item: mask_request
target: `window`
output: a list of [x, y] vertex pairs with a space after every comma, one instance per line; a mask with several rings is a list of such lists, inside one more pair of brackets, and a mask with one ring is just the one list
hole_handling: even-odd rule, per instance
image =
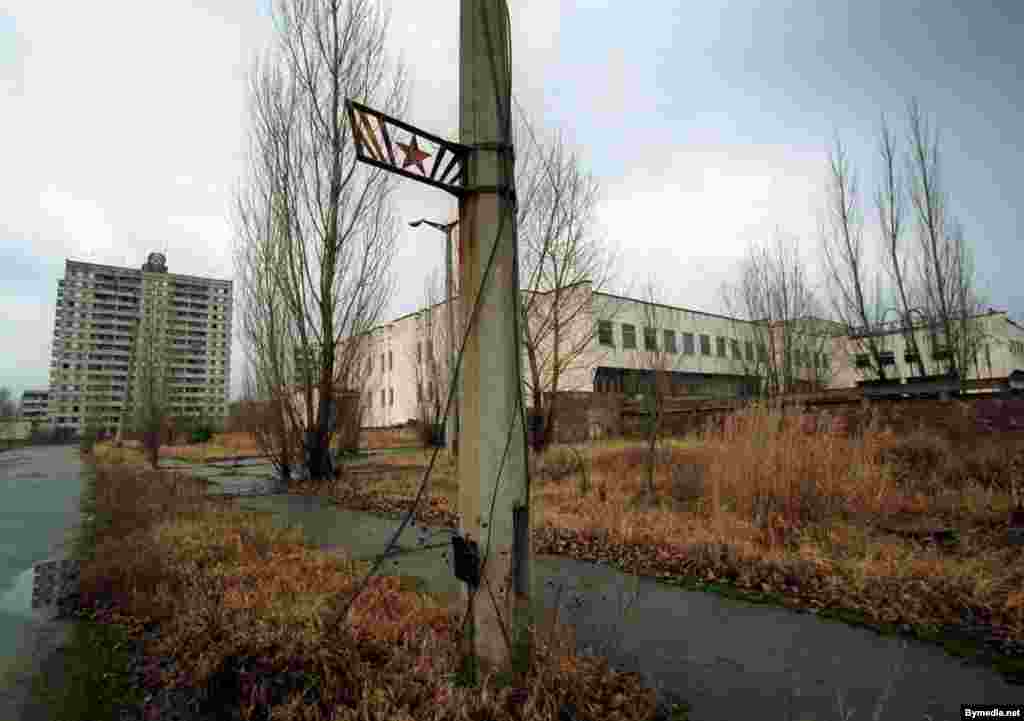
[[678, 353], [676, 342], [676, 335], [674, 330], [664, 330], [664, 351], [671, 353]]
[[426, 347], [427, 357], [431, 359], [433, 358], [433, 347], [432, 340], [428, 339], [426, 343]]
[[433, 385], [432, 381], [427, 381], [427, 399], [432, 401], [434, 396], [433, 393]]
[[645, 350], [650, 351], [658, 351], [656, 329], [648, 327], [644, 327], [644, 340]]
[[382, 376], [386, 370], [385, 365], [385, 355], [383, 352], [381, 355], [381, 370]]
[[765, 344], [759, 343], [757, 346], [757, 351], [758, 361], [762, 363], [767, 363], [768, 359], [767, 350]]
[[694, 338], [694, 333], [682, 333], [683, 343], [683, 353], [692, 355], [695, 351]]
[[423, 401], [423, 392], [422, 384], [418, 383], [416, 388], [417, 392], [417, 402], [420, 403]]
[[372, 391], [367, 391], [367, 404], [368, 408], [372, 408], [372, 402], [373, 398]]
[[745, 355], [746, 361], [750, 362], [754, 361], [754, 346], [753, 342], [748, 340], [749, 341], [745, 341]]
[[856, 367], [862, 369], [871, 367], [871, 363], [870, 358], [868, 354], [857, 354], [856, 356], [855, 363]]
[[388, 353], [388, 368], [389, 370], [393, 370], [393, 354], [391, 350], [389, 350]]
[[711, 345], [710, 336], [706, 334], [701, 334], [700, 339], [701, 351], [702, 355], [711, 356]]
[[628, 349], [636, 349], [636, 339], [635, 326], [628, 324], [622, 324], [623, 348]]
[[895, 356], [894, 352], [890, 350], [884, 351], [879, 351], [879, 359], [882, 366], [895, 366]]
[[382, 388], [380, 392], [381, 402], [381, 408], [385, 407], [385, 389]]
[[732, 358], [735, 360], [742, 360], [741, 350], [740, 345], [738, 340], [734, 339], [730, 339], [730, 345], [732, 353]]
[[723, 337], [716, 337], [716, 348], [717, 356], [723, 358], [727, 357], [726, 348], [726, 339]]
[[610, 346], [614, 346], [612, 323], [609, 321], [601, 320], [598, 324], [598, 340], [600, 345]]
[[416, 352], [417, 363], [422, 363], [422, 343], [417, 341]]
[[389, 406], [393, 406], [394, 404], [394, 393], [393, 388], [389, 388]]
[[373, 357], [371, 354], [369, 357], [368, 355], [367, 370], [368, 373], [372, 373], [373, 367]]

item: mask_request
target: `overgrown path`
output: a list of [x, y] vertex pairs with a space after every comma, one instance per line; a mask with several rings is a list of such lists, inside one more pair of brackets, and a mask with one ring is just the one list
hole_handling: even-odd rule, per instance
[[[575, 624], [579, 644], [596, 647], [618, 663], [644, 673], [655, 687], [674, 693], [691, 703], [695, 721], [747, 718], [784, 719], [938, 719], [958, 717], [961, 703], [1018, 703], [1024, 696], [1024, 688], [1009, 684], [993, 670], [957, 660], [938, 647], [892, 637], [789, 610], [728, 599], [713, 594], [684, 590], [622, 573], [610, 567], [542, 555], [535, 560], [533, 581], [537, 604], [553, 609], [558, 604], [562, 618]], [[311, 542], [367, 559], [381, 551], [396, 526], [394, 519], [339, 508], [313, 496], [277, 495], [239, 499], [242, 508], [270, 513], [282, 524], [301, 524]], [[410, 528], [399, 542], [404, 551], [387, 562], [387, 571], [420, 579], [428, 593], [455, 599], [460, 590], [441, 549], [420, 550], [418, 529]], [[874, 707], [885, 693], [883, 713], [874, 718]], [[428, 543], [441, 543], [445, 537], [435, 537]]]

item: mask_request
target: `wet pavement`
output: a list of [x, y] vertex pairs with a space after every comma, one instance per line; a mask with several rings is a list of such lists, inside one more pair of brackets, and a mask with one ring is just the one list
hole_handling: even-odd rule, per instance
[[29, 679], [40, 668], [55, 664], [54, 651], [65, 641], [70, 623], [53, 619], [55, 609], [49, 605], [33, 609], [34, 564], [61, 557], [69, 533], [78, 523], [83, 468], [77, 446], [32, 446], [0, 453], [0, 719], [46, 720], [45, 709], [28, 702]]
[[[960, 718], [960, 704], [1023, 702], [1024, 687], [1007, 684], [995, 671], [954, 659], [937, 646], [891, 637], [806, 614], [684, 590], [622, 573], [609, 567], [558, 557], [536, 556], [531, 579], [538, 608], [555, 609], [575, 627], [578, 644], [608, 656], [618, 667], [641, 672], [652, 686], [691, 703], [693, 721], [712, 721], [748, 718], [808, 720], [844, 719], [908, 720], [917, 721]], [[311, 543], [370, 560], [383, 550], [398, 521], [334, 507], [316, 497], [277, 495], [238, 500], [239, 507], [270, 514], [280, 525], [302, 525]], [[398, 541], [403, 552], [384, 563], [384, 573], [416, 576], [424, 581], [425, 590], [442, 598], [457, 599], [460, 587], [442, 550], [417, 550], [419, 529], [410, 526]], [[882, 711], [874, 716], [877, 703], [882, 702]]]

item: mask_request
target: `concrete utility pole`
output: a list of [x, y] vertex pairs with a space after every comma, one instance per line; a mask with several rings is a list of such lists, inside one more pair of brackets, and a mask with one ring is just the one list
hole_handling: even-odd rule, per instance
[[[445, 227], [446, 247], [445, 257], [446, 267], [446, 296], [448, 339], [448, 363], [449, 387], [453, 389], [455, 377], [455, 351], [456, 343], [454, 327], [455, 307], [452, 284], [452, 233], [457, 221], [449, 224]], [[452, 411], [448, 419], [446, 438], [451, 460], [454, 461], [458, 451], [457, 444], [457, 433], [459, 405], [457, 392], [455, 392]]]
[[[473, 656], [503, 667], [522, 649], [529, 612], [529, 503], [522, 409], [516, 403], [521, 392], [520, 339], [517, 332], [519, 281], [515, 260], [516, 238], [512, 150], [505, 132], [511, 112], [509, 30], [506, 0], [460, 0], [460, 143], [453, 143], [350, 99], [345, 100], [359, 161], [453, 193], [459, 200], [460, 252], [459, 288], [462, 313], [468, 323], [480, 288], [484, 288], [478, 313], [469, 330], [458, 385], [461, 409], [458, 467], [461, 536], [453, 537], [456, 575], [476, 590], [468, 594], [472, 620], [469, 636]], [[486, 565], [481, 575], [474, 559], [475, 549]], [[497, 247], [494, 263], [485, 279], [493, 248]]]
[[[463, 256], [460, 281], [467, 323], [476, 301], [475, 295], [483, 285], [483, 299], [467, 340], [459, 382], [462, 399], [461, 447], [458, 461], [460, 526], [464, 535], [478, 543], [481, 558], [487, 560], [471, 613], [476, 626], [470, 640], [480, 659], [504, 667], [511, 659], [505, 631], [516, 644], [524, 630], [528, 608], [529, 519], [525, 511], [529, 504], [526, 482], [526, 451], [517, 400], [521, 382], [516, 366], [521, 343], [515, 332], [519, 282], [513, 256], [517, 240], [511, 193], [513, 184], [509, 154], [504, 115], [511, 112], [509, 82], [511, 63], [508, 48], [507, 12], [504, 0], [460, 0], [460, 144], [472, 148], [466, 167], [465, 190], [459, 201], [460, 234]], [[483, 280], [494, 243], [499, 245], [488, 281]], [[498, 472], [509, 436], [508, 453], [499, 479]]]

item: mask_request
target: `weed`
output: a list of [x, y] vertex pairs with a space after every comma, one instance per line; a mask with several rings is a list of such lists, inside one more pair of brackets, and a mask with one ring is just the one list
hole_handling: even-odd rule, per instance
[[125, 629], [118, 626], [85, 621], [80, 621], [73, 627], [69, 643], [62, 649], [63, 677], [60, 684], [52, 684], [53, 680], [42, 673], [33, 679], [32, 693], [44, 702], [61, 721], [88, 721], [119, 718], [121, 710], [138, 705], [141, 699], [141, 691], [133, 685], [129, 667], [131, 656], [129, 649], [130, 640]]

